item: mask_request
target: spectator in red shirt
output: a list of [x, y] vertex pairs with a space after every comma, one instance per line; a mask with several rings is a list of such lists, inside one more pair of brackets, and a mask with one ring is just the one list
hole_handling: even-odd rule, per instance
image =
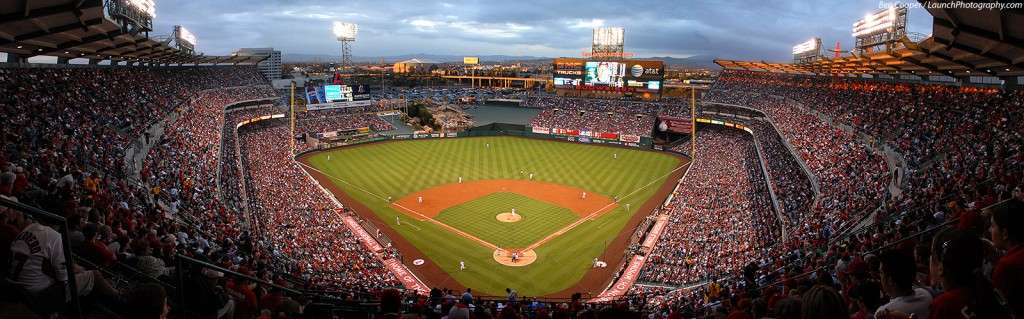
[[989, 213], [991, 217], [990, 236], [995, 247], [1006, 251], [1005, 255], [999, 260], [995, 267], [992, 278], [993, 283], [1012, 311], [1017, 318], [1024, 318], [1024, 244], [1024, 209], [1024, 203], [1015, 199], [991, 209]]
[[729, 319], [750, 319], [752, 318], [749, 312], [751, 307], [751, 301], [745, 298], [738, 301], [737, 305], [727, 317]]
[[85, 241], [83, 245], [83, 256], [103, 267], [108, 267], [113, 265], [117, 261], [116, 257], [107, 247], [104, 243], [97, 239], [98, 227], [96, 224], [87, 224], [83, 229]]
[[933, 278], [941, 278], [941, 285], [944, 292], [933, 299], [930, 308], [930, 319], [963, 318], [1004, 318], [1008, 317], [996, 300], [992, 288], [982, 276], [981, 271], [985, 251], [983, 242], [976, 236], [954, 229], [948, 229], [936, 235], [932, 243], [931, 269]]
[[248, 318], [256, 315], [258, 312], [257, 298], [254, 291], [255, 284], [248, 279], [230, 280], [226, 285], [229, 291], [229, 293], [237, 302], [236, 317]]

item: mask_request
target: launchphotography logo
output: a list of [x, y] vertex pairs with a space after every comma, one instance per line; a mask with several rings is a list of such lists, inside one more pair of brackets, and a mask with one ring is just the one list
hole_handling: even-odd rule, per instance
[[938, 9], [958, 9], [983, 10], [998, 10], [1019, 9], [1024, 8], [1024, 3], [1020, 2], [981, 2], [959, 1], [926, 1], [922, 3], [917, 2], [887, 1], [879, 1], [878, 8], [883, 9], [893, 7], [913, 8]]

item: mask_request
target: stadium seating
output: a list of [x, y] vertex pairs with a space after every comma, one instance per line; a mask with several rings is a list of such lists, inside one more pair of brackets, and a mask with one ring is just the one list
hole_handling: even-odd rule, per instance
[[[1021, 287], [1003, 277], [1020, 270], [1020, 221], [1024, 134], [1024, 94], [977, 88], [733, 71], [724, 71], [704, 100], [754, 108], [766, 116], [745, 122], [753, 134], [714, 126], [700, 126], [697, 159], [670, 203], [662, 210], [671, 220], [629, 295], [608, 305], [587, 305], [584, 300], [528, 300], [511, 305], [477, 298], [476, 316], [581, 317], [714, 317], [737, 313], [784, 318], [833, 297], [842, 307], [828, 308], [840, 317], [888, 309], [879, 296], [899, 297], [877, 273], [911, 267], [921, 286], [944, 289], [931, 308], [939, 314], [954, 308], [953, 292], [975, 299], [966, 309], [982, 319], [1006, 317], [993, 292], [1002, 292], [1010, 308], [1019, 311]], [[85, 268], [102, 270], [96, 282], [108, 283], [125, 297], [150, 288], [142, 282], [181, 280], [188, 311], [210, 318], [226, 312], [235, 318], [256, 318], [262, 310], [293, 315], [311, 303], [306, 299], [324, 292], [348, 300], [370, 300], [384, 312], [422, 313], [429, 317], [455, 306], [455, 292], [435, 288], [428, 297], [389, 289], [400, 285], [379, 260], [398, 255], [392, 247], [377, 256], [365, 249], [337, 217], [351, 213], [332, 202], [291, 158], [287, 119], [274, 119], [237, 127], [238, 122], [284, 111], [266, 103], [226, 112], [227, 103], [275, 96], [253, 67], [181, 67], [0, 68], [0, 107], [3, 111], [0, 160], [0, 194], [69, 219], [69, 228], [53, 227], [65, 235]], [[656, 115], [685, 115], [681, 102], [646, 103], [530, 95], [524, 104], [542, 109], [532, 125], [650, 136]], [[391, 125], [371, 115], [372, 109], [301, 112], [296, 122], [299, 134], [362, 127], [386, 131]], [[20, 212], [0, 208], [0, 257], [8, 258], [12, 240], [27, 223]], [[108, 306], [127, 317], [131, 315], [95, 288], [86, 308]], [[146, 151], [142, 167], [133, 167], [126, 158], [139, 151]], [[230, 273], [185, 263], [184, 258], [207, 262]], [[782, 211], [775, 214], [767, 186], [777, 195]], [[928, 272], [930, 260], [954, 271]], [[153, 125], [164, 128], [162, 137], [149, 135]], [[986, 234], [990, 227], [1008, 235]], [[284, 296], [286, 289], [303, 291]], [[883, 150], [896, 150], [895, 159]]]
[[674, 194], [673, 201], [665, 208], [672, 221], [654, 250], [650, 253], [648, 263], [638, 280], [645, 282], [678, 286], [722, 277], [740, 270], [748, 262], [766, 260], [768, 256], [778, 255], [781, 244], [781, 226], [773, 211], [752, 138], [749, 134], [736, 130], [714, 127], [709, 127], [698, 131], [697, 150], [698, 157], [687, 173], [687, 184]]
[[642, 136], [650, 136], [653, 129], [656, 115], [663, 109], [679, 109], [678, 105], [667, 103], [632, 102], [628, 101], [572, 98], [544, 95], [527, 96], [524, 102], [527, 107], [543, 109], [531, 122], [531, 126], [597, 132], [604, 132]]
[[343, 224], [338, 211], [323, 192], [312, 181], [291, 157], [288, 144], [280, 142], [289, 138], [287, 123], [258, 123], [242, 128], [239, 137], [242, 160], [250, 196], [250, 208], [261, 229], [269, 252], [275, 255], [273, 260], [287, 260], [292, 262], [276, 264], [281, 271], [308, 278], [317, 288], [340, 290], [365, 290], [371, 288], [399, 286], [393, 275], [371, 254]]

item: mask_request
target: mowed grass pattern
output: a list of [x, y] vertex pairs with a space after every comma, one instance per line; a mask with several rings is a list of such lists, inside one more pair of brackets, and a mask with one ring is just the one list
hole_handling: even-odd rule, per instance
[[[504, 248], [521, 248], [526, 247], [535, 242], [578, 219], [578, 215], [566, 208], [557, 206], [513, 193], [499, 193], [491, 194], [451, 208], [444, 210], [436, 219], [446, 224], [467, 232], [479, 238]], [[510, 212], [512, 208], [516, 208], [516, 214], [523, 217], [521, 221], [511, 223], [498, 221], [495, 216], [500, 213]]]
[[[460, 283], [484, 294], [502, 296], [506, 287], [516, 288], [522, 295], [543, 295], [560, 291], [574, 285], [591, 266], [593, 258], [598, 257], [640, 206], [655, 193], [671, 171], [682, 164], [678, 158], [667, 154], [647, 151], [513, 137], [475, 137], [467, 138], [411, 140], [363, 145], [318, 153], [309, 157], [310, 165], [331, 177], [338, 187], [373, 210], [376, 215], [394, 229]], [[552, 240], [537, 249], [538, 261], [526, 267], [505, 267], [494, 261], [491, 250], [429, 222], [417, 221], [390, 207], [386, 200], [389, 195], [396, 199], [413, 192], [442, 184], [455, 183], [460, 176], [467, 180], [508, 179], [525, 179], [530, 172], [535, 174], [534, 179], [581, 188], [593, 193], [620, 197], [619, 207]], [[459, 272], [458, 261], [465, 261], [468, 270]], [[393, 223], [399, 215], [403, 220], [400, 226]], [[633, 207], [633, 211], [625, 211], [626, 203]]]

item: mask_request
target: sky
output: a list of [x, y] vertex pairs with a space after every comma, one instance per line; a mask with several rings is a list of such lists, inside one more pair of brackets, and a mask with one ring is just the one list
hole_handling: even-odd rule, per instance
[[[359, 32], [352, 51], [355, 56], [390, 56], [408, 54], [482, 55], [577, 56], [589, 51], [592, 28], [596, 26], [625, 27], [625, 50], [639, 57], [662, 56], [685, 57], [701, 55], [717, 58], [786, 61], [791, 59], [792, 46], [817, 36], [822, 38], [824, 47], [831, 50], [839, 40], [844, 51], [852, 47], [851, 24], [869, 12], [894, 1], [847, 0], [805, 1], [792, 0], [694, 1], [673, 0], [651, 1], [592, 0], [588, 1], [526, 0], [479, 1], [374, 0], [157, 0], [153, 35], [170, 34], [174, 25], [183, 25], [198, 37], [198, 51], [211, 55], [228, 54], [238, 47], [274, 47], [285, 54], [307, 54], [340, 55], [340, 47], [330, 30], [333, 20], [359, 24]], [[908, 31], [931, 34], [931, 16], [923, 9], [911, 8]]]

